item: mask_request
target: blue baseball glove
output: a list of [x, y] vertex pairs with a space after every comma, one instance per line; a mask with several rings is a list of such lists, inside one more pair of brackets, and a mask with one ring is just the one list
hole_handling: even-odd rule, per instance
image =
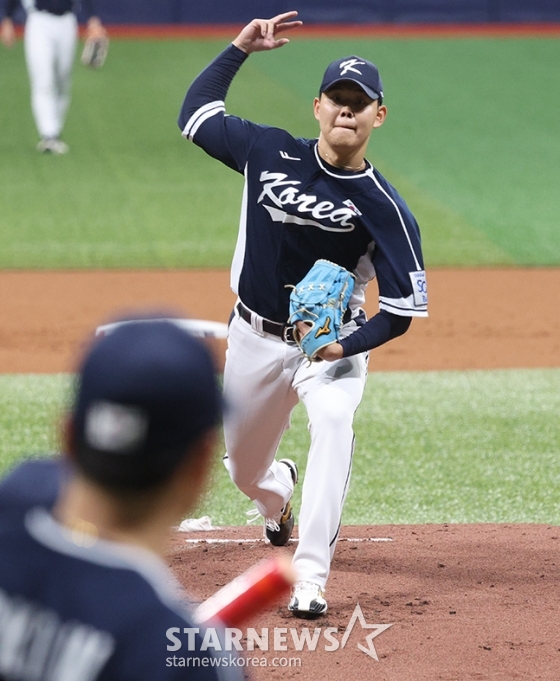
[[[294, 337], [299, 347], [310, 361], [321, 361], [317, 354], [325, 346], [338, 341], [342, 321], [354, 288], [355, 279], [351, 273], [333, 262], [322, 259], [317, 261], [302, 280], [294, 287], [290, 296], [290, 312], [289, 323], [294, 324]], [[302, 336], [295, 325], [299, 320], [311, 327], [310, 331]]]

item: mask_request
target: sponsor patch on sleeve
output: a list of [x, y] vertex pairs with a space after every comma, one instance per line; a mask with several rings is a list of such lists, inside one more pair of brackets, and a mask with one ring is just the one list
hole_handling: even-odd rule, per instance
[[428, 304], [427, 285], [425, 271], [416, 271], [409, 273], [412, 285], [413, 297], [415, 306], [424, 306]]

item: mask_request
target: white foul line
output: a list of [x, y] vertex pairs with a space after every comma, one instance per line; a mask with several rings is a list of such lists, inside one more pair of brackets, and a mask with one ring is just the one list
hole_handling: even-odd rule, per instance
[[[268, 539], [262, 538], [247, 539], [247, 538], [240, 539], [210, 538], [205, 539], [185, 539], [186, 544], [199, 544], [203, 543], [216, 544], [224, 544], [257, 543], [264, 542], [268, 543]], [[385, 538], [382, 537], [378, 538], [339, 538], [337, 542], [392, 542], [393, 538]], [[290, 539], [289, 542], [298, 542], [298, 539]]]

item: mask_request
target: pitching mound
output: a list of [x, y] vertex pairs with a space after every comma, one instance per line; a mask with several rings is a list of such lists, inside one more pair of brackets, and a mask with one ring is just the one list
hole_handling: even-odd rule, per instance
[[[560, 635], [558, 629], [558, 595], [560, 591], [560, 528], [540, 525], [486, 525], [344, 526], [337, 548], [327, 591], [329, 610], [325, 616], [313, 621], [294, 618], [286, 609], [286, 599], [241, 629], [245, 636], [247, 626], [253, 627], [263, 642], [268, 638], [268, 650], [256, 648], [245, 653], [253, 679], [288, 678], [312, 679], [317, 681], [371, 679], [383, 681], [486, 680], [538, 679], [557, 680], [560, 663]], [[262, 541], [262, 528], [235, 527], [208, 532], [175, 533], [168, 561], [187, 591], [202, 601], [256, 562], [278, 550]], [[356, 619], [343, 649], [341, 642], [359, 603], [364, 620]], [[376, 635], [368, 646], [367, 635], [379, 630], [361, 624], [392, 625]], [[295, 541], [285, 551], [293, 553]]]

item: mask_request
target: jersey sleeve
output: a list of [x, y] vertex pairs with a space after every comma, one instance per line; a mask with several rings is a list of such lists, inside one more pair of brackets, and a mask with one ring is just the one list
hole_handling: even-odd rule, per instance
[[250, 150], [255, 140], [268, 128], [226, 113], [225, 100], [230, 84], [248, 55], [231, 44], [214, 61], [209, 64], [193, 82], [187, 92], [178, 119], [178, 124], [183, 136], [229, 167], [241, 173], [244, 172]]
[[42, 506], [50, 509], [54, 506], [65, 478], [71, 473], [67, 465], [61, 457], [46, 458], [25, 460], [0, 480], [0, 513], [7, 510], [18, 509], [25, 510], [34, 506]]
[[426, 317], [428, 300], [419, 227], [413, 215], [404, 201], [393, 187], [381, 177], [372, 173], [371, 177], [377, 186], [379, 199], [375, 207], [376, 218], [370, 229], [375, 245], [371, 253], [371, 262], [379, 290], [379, 312], [361, 326], [353, 333], [340, 341], [345, 357], [373, 349], [405, 333], [410, 326], [412, 317]]
[[376, 217], [371, 233], [375, 243], [371, 258], [377, 280], [379, 291], [379, 308], [397, 316], [414, 317], [428, 317], [428, 299], [419, 225], [406, 203], [394, 188], [382, 177], [373, 173], [371, 176], [378, 187], [378, 202], [375, 209]]
[[371, 350], [405, 333], [408, 329], [411, 322], [411, 318], [391, 314], [382, 309], [380, 312], [358, 328], [355, 332], [339, 341], [343, 348], [343, 352], [345, 357], [354, 355]]

